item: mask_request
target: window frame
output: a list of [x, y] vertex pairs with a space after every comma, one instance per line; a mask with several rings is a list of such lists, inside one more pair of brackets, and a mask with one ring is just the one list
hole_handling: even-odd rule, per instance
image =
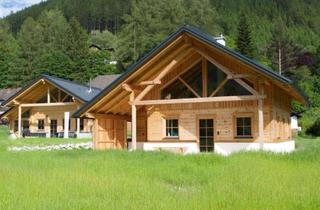
[[[171, 116], [169, 117], [163, 117], [163, 123], [164, 121], [163, 126], [164, 124], [163, 134], [164, 138], [162, 139], [172, 139], [179, 140], [180, 138], [180, 122], [179, 117], [175, 116]], [[167, 136], [167, 121], [169, 121], [170, 120], [177, 120], [177, 127], [172, 126], [172, 128], [170, 129], [176, 128], [177, 130], [177, 136]]]
[[[234, 115], [234, 121], [233, 119], [234, 125], [234, 139], [247, 140], [245, 139], [250, 140], [254, 139], [255, 129], [253, 122], [254, 120], [254, 114], [252, 113], [238, 113]], [[239, 118], [250, 118], [250, 123], [251, 135], [238, 135], [237, 130], [239, 126], [238, 127], [237, 120]], [[244, 124], [243, 128], [249, 126], [245, 126]]]
[[[44, 131], [45, 129], [45, 119], [38, 119], [37, 122], [37, 130], [40, 131]], [[43, 121], [43, 128], [41, 129], [40, 130], [39, 125], [40, 123], [38, 122]]]

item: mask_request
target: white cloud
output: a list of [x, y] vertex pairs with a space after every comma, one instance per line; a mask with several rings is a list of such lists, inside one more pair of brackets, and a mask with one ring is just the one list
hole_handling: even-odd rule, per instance
[[10, 14], [11, 12], [15, 12], [20, 10], [24, 8], [40, 2], [44, 0], [0, 0], [0, 18], [1, 18]]

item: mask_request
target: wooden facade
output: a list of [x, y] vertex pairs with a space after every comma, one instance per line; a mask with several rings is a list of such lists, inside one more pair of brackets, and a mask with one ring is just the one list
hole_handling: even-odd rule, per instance
[[291, 141], [290, 123], [291, 101], [296, 100], [304, 104], [304, 100], [295, 90], [292, 86], [282, 81], [280, 76], [270, 72], [261, 70], [241, 57], [237, 57], [218, 44], [211, 44], [191, 33], [183, 31], [171, 39], [160, 49], [137, 66], [135, 70], [126, 75], [115, 85], [107, 91], [101, 93], [99, 99], [86, 106], [79, 115], [84, 116], [90, 116], [95, 119], [94, 140], [96, 149], [117, 148], [126, 148], [126, 143], [116, 144], [122, 141], [122, 137], [126, 135], [125, 118], [130, 118], [132, 125], [132, 138], [131, 149], [135, 150], [139, 143], [146, 144], [155, 143], [159, 147], [175, 143], [195, 143], [201, 149], [202, 141], [206, 142], [208, 148], [212, 145], [211, 138], [215, 143], [258, 143], [262, 149], [264, 144]]

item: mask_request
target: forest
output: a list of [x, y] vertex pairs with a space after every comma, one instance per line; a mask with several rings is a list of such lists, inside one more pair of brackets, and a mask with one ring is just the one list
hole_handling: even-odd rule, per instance
[[[320, 1], [316, 0], [240, 0], [236, 1], [230, 0], [219, 1], [215, 0], [165, 0], [161, 1], [151, 0], [92, 0], [88, 1], [70, 0], [48, 0], [0, 19], [0, 88], [19, 87], [36, 77], [44, 73], [83, 83], [98, 75], [120, 73], [158, 44], [170, 34], [186, 24], [195, 26], [216, 37], [221, 33], [226, 37], [227, 46], [269, 67], [293, 80], [296, 87], [303, 91], [309, 102], [307, 106], [301, 106], [293, 103], [294, 111], [302, 116], [300, 121], [305, 133], [315, 135], [320, 135], [320, 73]], [[92, 50], [88, 47], [93, 43], [105, 50]], [[117, 60], [117, 65], [109, 64], [112, 60]]]

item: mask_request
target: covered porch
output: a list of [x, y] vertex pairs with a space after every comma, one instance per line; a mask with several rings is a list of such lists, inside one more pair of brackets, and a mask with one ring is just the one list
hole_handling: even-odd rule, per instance
[[13, 136], [19, 137], [46, 137], [67, 138], [78, 137], [82, 135], [86, 137], [91, 137], [91, 130], [88, 128], [90, 120], [77, 118], [72, 120], [71, 115], [82, 105], [82, 101], [74, 97], [54, 84], [44, 79], [41, 79], [23, 90], [7, 102], [10, 109], [1, 116], [3, 118], [7, 118], [9, 122], [10, 131]]

